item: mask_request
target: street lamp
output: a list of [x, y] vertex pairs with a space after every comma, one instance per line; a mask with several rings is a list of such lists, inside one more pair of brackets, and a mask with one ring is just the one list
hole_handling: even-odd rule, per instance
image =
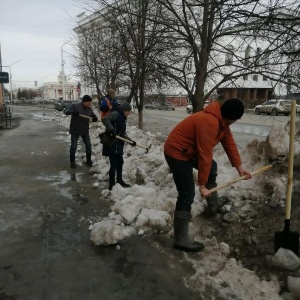
[[9, 67], [10, 77], [10, 97], [11, 95], [10, 99], [11, 97], [11, 102], [13, 102], [13, 98], [12, 85], [12, 79], [11, 70], [11, 66], [21, 61], [22, 60], [19, 60], [13, 63], [8, 66]]
[[70, 42], [70, 41], [71, 40], [67, 41], [61, 46], [61, 59], [62, 75], [62, 95], [63, 99], [61, 100], [65, 100], [65, 82], [64, 67], [63, 52], [63, 46]]

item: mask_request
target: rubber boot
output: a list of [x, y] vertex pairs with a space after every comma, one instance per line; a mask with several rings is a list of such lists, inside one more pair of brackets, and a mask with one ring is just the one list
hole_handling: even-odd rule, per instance
[[126, 187], [130, 187], [130, 185], [124, 182], [122, 178], [117, 178], [117, 183], [118, 183], [123, 187], [128, 188]]
[[204, 249], [204, 245], [203, 244], [199, 242], [193, 241], [189, 238], [189, 223], [191, 218], [191, 214], [189, 212], [183, 211], [175, 211], [174, 214], [174, 239], [173, 248], [181, 250], [187, 252], [198, 252]]
[[86, 154], [87, 161], [86, 164], [91, 167], [93, 166], [93, 161], [91, 159], [91, 154]]
[[70, 167], [72, 168], [76, 168], [75, 157], [75, 155], [70, 155]]
[[[208, 217], [213, 217], [217, 215], [219, 208], [229, 202], [229, 198], [225, 196], [220, 197], [218, 196], [218, 192], [213, 192], [210, 196], [206, 198], [207, 204], [208, 205], [204, 212], [203, 211], [204, 216]], [[217, 186], [217, 184], [215, 183], [210, 183], [206, 184], [206, 186], [207, 189], [211, 189]]]

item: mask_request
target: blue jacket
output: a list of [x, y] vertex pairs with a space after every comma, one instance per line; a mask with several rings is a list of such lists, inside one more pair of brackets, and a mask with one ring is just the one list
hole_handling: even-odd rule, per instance
[[[118, 108], [118, 109], [112, 112], [103, 118], [102, 121], [108, 132], [112, 131], [112, 130], [118, 135], [122, 137], [130, 140], [126, 134], [126, 119], [127, 119], [122, 110]], [[116, 154], [120, 154], [123, 155], [124, 141], [122, 141], [118, 139], [116, 139], [111, 148], [107, 147], [103, 145], [103, 149], [102, 153], [104, 156], [108, 156]]]
[[113, 99], [109, 96], [107, 95], [101, 99], [99, 110], [101, 111], [101, 119], [102, 119], [108, 114], [113, 111], [117, 110], [119, 106], [117, 98], [113, 98]]

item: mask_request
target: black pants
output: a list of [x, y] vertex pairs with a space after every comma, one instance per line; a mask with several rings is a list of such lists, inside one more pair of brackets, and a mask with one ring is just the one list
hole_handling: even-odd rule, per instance
[[117, 174], [117, 178], [120, 179], [122, 178], [122, 170], [124, 161], [123, 159], [123, 155], [121, 154], [112, 154], [114, 155], [109, 155], [110, 166], [109, 173], [109, 180], [112, 182], [116, 181], [115, 180], [116, 172]]
[[[166, 160], [173, 174], [174, 181], [178, 192], [178, 196], [175, 211], [185, 211], [190, 212], [193, 201], [194, 203], [195, 191], [195, 185], [193, 175], [193, 168], [198, 169], [197, 162], [195, 161], [183, 161], [175, 159], [165, 154]], [[217, 173], [217, 164], [213, 159], [208, 181], [211, 184], [216, 183]]]
[[73, 162], [75, 161], [75, 155], [77, 150], [77, 146], [79, 137], [80, 135], [86, 147], [86, 155], [87, 159], [90, 159], [91, 157], [92, 152], [90, 138], [89, 133], [81, 135], [77, 134], [71, 134], [71, 138], [70, 155], [70, 161]]

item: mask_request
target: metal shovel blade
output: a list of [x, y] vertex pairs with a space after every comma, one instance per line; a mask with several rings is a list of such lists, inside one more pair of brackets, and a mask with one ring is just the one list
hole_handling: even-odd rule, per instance
[[279, 248], [283, 248], [288, 249], [295, 253], [298, 257], [299, 255], [299, 232], [293, 232], [289, 230], [289, 224], [286, 222], [291, 220], [285, 220], [286, 224], [284, 230], [280, 232], [275, 232], [275, 241], [274, 239], [275, 245], [275, 253]]

